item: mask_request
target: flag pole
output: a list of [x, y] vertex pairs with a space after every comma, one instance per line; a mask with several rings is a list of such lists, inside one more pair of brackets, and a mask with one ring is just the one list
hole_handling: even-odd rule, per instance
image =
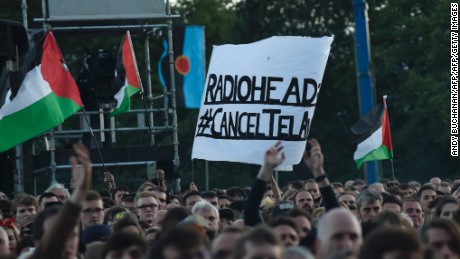
[[392, 175], [393, 180], [396, 180], [395, 176], [394, 167], [393, 159], [392, 158], [390, 159], [391, 163]]
[[[104, 159], [103, 159], [98, 142], [96, 138], [93, 130], [91, 126], [91, 122], [90, 121], [87, 113], [84, 107], [82, 109], [84, 116], [89, 128], [90, 132], [90, 134], [98, 152], [99, 157], [101, 160], [102, 166], [105, 172], [109, 172], [105, 165]], [[111, 183], [109, 186], [110, 189], [112, 189]]]

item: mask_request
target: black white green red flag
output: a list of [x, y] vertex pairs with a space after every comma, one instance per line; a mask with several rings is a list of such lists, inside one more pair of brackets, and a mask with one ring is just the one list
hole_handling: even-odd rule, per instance
[[8, 98], [0, 109], [0, 152], [5, 151], [54, 127], [60, 125], [64, 120], [72, 115], [79, 110], [83, 106], [78, 89], [74, 79], [69, 72], [55, 39], [53, 34], [50, 30], [36, 47], [27, 55], [25, 64], [21, 72], [21, 78], [18, 83], [19, 89], [14, 98]]
[[354, 159], [359, 169], [363, 163], [367, 161], [391, 159], [393, 156], [393, 152], [390, 125], [386, 101], [386, 96], [383, 97], [383, 102], [377, 106], [370, 112], [363, 117], [351, 127], [351, 131], [357, 136], [357, 148], [354, 154]]
[[142, 90], [142, 86], [138, 70], [137, 64], [131, 39], [129, 31], [127, 31], [122, 41], [122, 42], [118, 57], [116, 73], [116, 81], [119, 86], [120, 90], [115, 94], [115, 99], [117, 100], [117, 104], [114, 110], [109, 116], [113, 116], [130, 110], [131, 103], [130, 98], [135, 94]]

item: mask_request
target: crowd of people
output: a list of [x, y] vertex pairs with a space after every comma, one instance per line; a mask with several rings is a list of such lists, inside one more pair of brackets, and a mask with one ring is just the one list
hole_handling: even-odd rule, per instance
[[228, 188], [199, 191], [193, 183], [181, 194], [171, 193], [167, 190], [162, 169], [157, 170], [158, 179], [154, 182], [146, 181], [135, 191], [122, 186], [117, 187], [113, 175], [106, 173], [108, 190], [90, 190], [90, 181], [92, 177], [92, 165], [87, 148], [81, 142], [74, 145], [75, 155], [70, 158], [72, 169], [72, 193], [63, 184], [53, 184], [47, 190], [36, 197], [26, 193], [18, 193], [11, 198], [0, 191], [0, 258], [143, 258], [176, 259], [202, 258], [267, 259], [298, 259], [302, 258], [335, 259], [340, 258], [379, 259], [460, 258], [460, 213], [458, 203], [460, 196], [460, 179], [440, 179], [434, 176], [427, 184], [414, 181], [407, 183], [384, 179], [370, 185], [359, 179], [340, 183], [329, 179], [323, 166], [324, 159], [320, 145], [315, 139], [310, 139], [308, 150], [304, 153], [303, 162], [312, 173], [312, 178], [292, 181], [283, 187], [278, 185], [272, 171], [285, 160], [281, 141], [266, 151], [263, 163], [251, 187], [232, 186]]

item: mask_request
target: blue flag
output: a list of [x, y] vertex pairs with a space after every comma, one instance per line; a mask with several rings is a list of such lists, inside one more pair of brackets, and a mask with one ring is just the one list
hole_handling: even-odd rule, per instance
[[[202, 93], [204, 88], [205, 78], [205, 53], [204, 26], [186, 26], [184, 27], [175, 27], [173, 30], [173, 43], [174, 59], [175, 81], [177, 107], [184, 107], [192, 109], [200, 109]], [[170, 75], [169, 70], [168, 43], [165, 39], [163, 43], [164, 51], [158, 65], [159, 75], [162, 86], [170, 90]]]

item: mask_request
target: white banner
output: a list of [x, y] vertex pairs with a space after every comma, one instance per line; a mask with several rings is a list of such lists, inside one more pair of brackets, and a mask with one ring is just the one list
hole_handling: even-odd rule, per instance
[[265, 151], [279, 140], [283, 143], [286, 159], [281, 167], [288, 168], [300, 162], [304, 151], [319, 92], [333, 37], [311, 38], [307, 37], [279, 36], [259, 41], [251, 44], [214, 46], [203, 93], [192, 152], [192, 159], [196, 158], [212, 161], [224, 161], [262, 164]]

